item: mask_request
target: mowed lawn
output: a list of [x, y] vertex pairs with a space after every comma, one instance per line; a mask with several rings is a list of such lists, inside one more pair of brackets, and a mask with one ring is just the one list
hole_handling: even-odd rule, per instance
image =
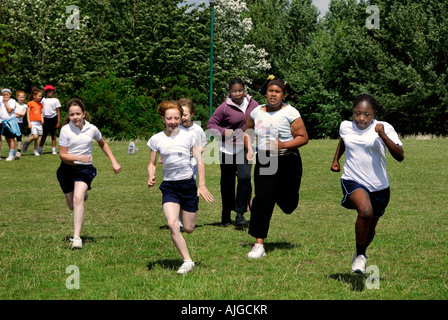
[[[7, 145], [4, 139], [0, 163], [0, 300], [114, 299], [185, 300], [388, 300], [393, 299], [416, 300], [448, 299], [448, 139], [404, 139], [405, 160], [400, 164], [388, 156], [388, 169], [391, 186], [391, 201], [377, 228], [377, 236], [368, 251], [368, 264], [373, 270], [364, 277], [349, 274], [355, 248], [354, 235], [355, 212], [341, 207], [340, 173], [331, 173], [330, 168], [337, 140], [311, 140], [301, 151], [304, 170], [298, 210], [286, 216], [276, 206], [266, 244], [267, 257], [251, 261], [246, 256], [255, 240], [243, 229], [219, 226], [221, 210], [219, 182], [220, 176], [219, 163], [206, 165], [207, 186], [215, 197], [215, 203], [208, 204], [201, 200], [195, 233], [184, 235], [196, 265], [195, 273], [179, 276], [176, 272], [182, 261], [171, 240], [161, 205], [161, 192], [156, 188], [148, 191], [147, 182], [148, 148], [145, 141], [136, 141], [138, 149], [135, 155], [127, 155], [128, 142], [108, 142], [122, 167], [122, 172], [115, 176], [107, 158], [95, 144], [93, 161], [98, 171], [85, 206], [86, 213], [82, 236], [84, 244], [83, 250], [71, 251], [69, 239], [72, 235], [73, 222], [56, 178], [56, 171], [60, 162], [59, 157], [52, 154], [48, 143], [42, 156], [34, 157], [31, 150], [19, 160], [6, 163]], [[157, 186], [161, 181], [161, 169], [159, 165]], [[204, 155], [210, 159], [209, 146]]]

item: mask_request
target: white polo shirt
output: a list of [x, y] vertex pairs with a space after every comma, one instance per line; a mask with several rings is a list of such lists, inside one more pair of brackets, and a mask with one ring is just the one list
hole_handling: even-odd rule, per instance
[[[101, 133], [95, 125], [89, 123], [88, 121], [84, 120], [85, 123], [83, 129], [81, 130], [70, 121], [67, 125], [64, 125], [61, 129], [59, 139], [59, 145], [68, 148], [68, 154], [77, 156], [82, 155], [92, 155], [92, 140], [100, 141], [102, 137]], [[88, 163], [83, 163], [75, 160], [74, 164], [87, 165], [92, 164], [92, 160]]]
[[194, 136], [184, 129], [179, 129], [177, 134], [168, 136], [162, 131], [152, 136], [149, 140], [147, 144], [152, 151], [159, 152], [162, 160], [163, 180], [166, 181], [175, 181], [188, 179], [193, 176], [193, 172], [192, 165], [190, 161], [190, 150], [195, 144], [195, 140]]
[[363, 130], [358, 129], [353, 121], [344, 121], [341, 123], [339, 133], [345, 144], [346, 159], [344, 165], [344, 171], [341, 178], [354, 181], [365, 186], [371, 192], [383, 190], [389, 187], [389, 181], [386, 169], [386, 146], [375, 130], [376, 125], [380, 123], [384, 125], [384, 130], [387, 136], [396, 144], [403, 145], [399, 138], [397, 132], [388, 122], [378, 121], [374, 119], [371, 125], [367, 128]]

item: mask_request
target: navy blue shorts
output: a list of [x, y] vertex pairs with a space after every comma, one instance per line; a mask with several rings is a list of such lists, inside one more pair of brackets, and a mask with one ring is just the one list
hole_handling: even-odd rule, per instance
[[387, 206], [389, 202], [390, 196], [390, 189], [389, 187], [385, 189], [378, 191], [373, 192], [369, 191], [366, 187], [354, 181], [350, 180], [341, 179], [341, 185], [343, 193], [343, 198], [341, 202], [342, 206], [348, 209], [355, 209], [352, 204], [348, 198], [355, 190], [359, 189], [363, 189], [369, 196], [373, 210], [373, 217], [379, 218], [384, 215]]
[[199, 197], [197, 195], [197, 188], [196, 181], [192, 178], [187, 180], [171, 181], [163, 181], [159, 188], [162, 193], [162, 204], [169, 202], [178, 203], [182, 210], [189, 212], [197, 212], [198, 210]]
[[55, 135], [56, 131], [57, 120], [57, 116], [52, 117], [54, 118], [49, 118], [45, 117], [44, 119], [43, 130], [43, 134], [50, 134], [51, 136]]
[[81, 181], [85, 182], [88, 186], [88, 190], [92, 189], [91, 188], [91, 182], [95, 177], [97, 173], [96, 168], [92, 165], [71, 165], [61, 162], [61, 164], [57, 171], [57, 178], [59, 182], [61, 188], [64, 194], [66, 194], [74, 191], [74, 187], [75, 181]]

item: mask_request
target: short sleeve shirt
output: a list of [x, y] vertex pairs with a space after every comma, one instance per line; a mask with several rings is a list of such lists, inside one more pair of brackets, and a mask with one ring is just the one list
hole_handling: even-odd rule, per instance
[[281, 109], [273, 112], [267, 112], [262, 109], [265, 105], [260, 105], [253, 110], [250, 115], [254, 122], [254, 128], [257, 139], [257, 143], [258, 149], [265, 150], [269, 150], [267, 144], [270, 139], [277, 139], [283, 142], [289, 141], [294, 138], [291, 131], [291, 123], [301, 116], [297, 109], [288, 104]]
[[[82, 129], [81, 130], [70, 121], [67, 125], [65, 125], [61, 128], [59, 140], [59, 145], [68, 148], [68, 154], [77, 156], [82, 155], [92, 155], [92, 140], [100, 141], [102, 139], [102, 135], [96, 126], [86, 121]], [[92, 164], [92, 162], [86, 163], [75, 161], [74, 164], [87, 165]]]
[[42, 112], [44, 117], [48, 118], [52, 118], [56, 116], [57, 114], [56, 109], [61, 107], [60, 101], [56, 98], [44, 98], [40, 101], [43, 105], [43, 107]]
[[341, 123], [339, 133], [345, 144], [346, 159], [344, 165], [344, 172], [341, 179], [352, 180], [361, 184], [368, 188], [371, 192], [383, 190], [389, 187], [389, 181], [386, 169], [386, 147], [383, 141], [375, 130], [376, 125], [379, 123], [383, 124], [386, 135], [395, 143], [401, 146], [403, 145], [399, 138], [397, 133], [389, 123], [380, 121], [374, 120], [370, 126], [363, 130], [358, 129], [353, 121], [344, 121]]
[[180, 128], [177, 133], [170, 136], [167, 136], [163, 131], [151, 136], [147, 144], [152, 151], [159, 152], [162, 160], [163, 180], [166, 181], [175, 181], [188, 179], [193, 176], [193, 171], [190, 159], [190, 151], [196, 142], [194, 136], [187, 131]]

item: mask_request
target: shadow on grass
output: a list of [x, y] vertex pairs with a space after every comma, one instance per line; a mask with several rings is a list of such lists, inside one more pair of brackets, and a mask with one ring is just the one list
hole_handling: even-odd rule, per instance
[[[266, 253], [271, 252], [277, 249], [286, 250], [290, 250], [295, 248], [298, 247], [296, 244], [294, 244], [287, 242], [265, 242], [264, 245], [265, 251]], [[254, 243], [245, 243], [241, 245], [243, 246], [251, 248], [252, 248], [253, 244]]]
[[234, 229], [235, 230], [240, 231], [244, 231], [248, 229], [249, 227], [250, 221], [246, 220], [246, 224], [244, 225], [236, 225], [234, 221], [233, 221], [228, 225], [224, 225], [220, 222], [210, 223], [203, 224], [206, 226], [212, 226], [224, 228], [228, 228], [233, 227]]
[[[114, 239], [114, 237], [108, 236], [93, 237], [88, 235], [82, 235], [81, 238], [84, 244], [85, 243], [96, 243], [98, 238], [99, 240], [103, 239]], [[72, 238], [72, 236], [67, 235], [61, 240], [63, 241], [70, 242], [70, 238]]]
[[[182, 264], [182, 260], [178, 259], [162, 259], [151, 262], [147, 265], [148, 271], [151, 271], [154, 267], [158, 266], [164, 269], [166, 269], [176, 271], [179, 269]], [[195, 266], [200, 266], [200, 262], [195, 262]]]
[[352, 291], [360, 292], [364, 291], [365, 287], [366, 276], [361, 274], [343, 273], [338, 273], [327, 276], [332, 279], [352, 285], [351, 286]]
[[[159, 226], [159, 229], [162, 230], [169, 230], [169, 226], [167, 225], [162, 225], [164, 226]], [[195, 225], [195, 229], [203, 227], [202, 225]]]

